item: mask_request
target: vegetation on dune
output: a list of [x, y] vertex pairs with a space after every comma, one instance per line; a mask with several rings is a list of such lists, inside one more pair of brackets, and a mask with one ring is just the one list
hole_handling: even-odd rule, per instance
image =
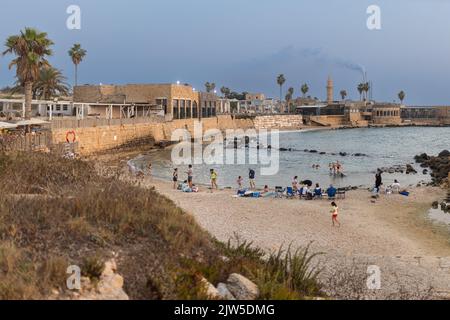
[[79, 265], [84, 275], [94, 278], [101, 274], [102, 263], [117, 253], [118, 272], [124, 277], [125, 283], [124, 289], [132, 299], [202, 299], [206, 297], [200, 281], [203, 276], [215, 285], [226, 280], [230, 273], [242, 274], [261, 286], [261, 298], [302, 298], [308, 295], [317, 295], [321, 292], [316, 281], [316, 269], [310, 267], [312, 256], [302, 251], [271, 256], [263, 260], [264, 253], [248, 243], [237, 241], [227, 244], [219, 243], [197, 225], [193, 218], [186, 214], [171, 201], [152, 190], [143, 189], [120, 179], [119, 174], [112, 171], [109, 177], [98, 176], [92, 163], [79, 160], [67, 160], [46, 154], [30, 153], [13, 155], [0, 154], [0, 272], [0, 299], [39, 299], [48, 297], [54, 288], [64, 293], [66, 281], [66, 270], [69, 265]]

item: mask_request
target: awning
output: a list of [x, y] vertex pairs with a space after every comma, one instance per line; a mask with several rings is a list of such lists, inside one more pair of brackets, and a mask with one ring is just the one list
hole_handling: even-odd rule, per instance
[[51, 123], [49, 122], [35, 118], [31, 118], [33, 119], [27, 120], [18, 121], [16, 124], [16, 126], [24, 126], [37, 125], [42, 125]]
[[18, 127], [16, 126], [18, 125], [10, 123], [4, 122], [0, 122], [0, 129], [10, 129]]

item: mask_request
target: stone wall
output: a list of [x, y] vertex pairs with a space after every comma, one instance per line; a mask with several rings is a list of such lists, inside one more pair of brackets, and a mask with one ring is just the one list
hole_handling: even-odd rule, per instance
[[[83, 155], [89, 155], [94, 153], [112, 149], [133, 143], [149, 143], [167, 140], [171, 140], [173, 132], [178, 129], [187, 129], [193, 138], [194, 136], [194, 127], [195, 119], [184, 119], [161, 123], [127, 124], [121, 125], [80, 128], [75, 128], [57, 129], [52, 131], [52, 135], [53, 143], [57, 144], [66, 143], [66, 133], [73, 130], [76, 134], [76, 140], [78, 143], [78, 152]], [[292, 115], [266, 116], [257, 117], [254, 119], [234, 119], [228, 115], [222, 115], [215, 117], [202, 119], [203, 132], [213, 129], [218, 129], [222, 131], [229, 129], [293, 129], [298, 128], [302, 125], [302, 120], [301, 116]]]
[[326, 126], [337, 126], [348, 125], [348, 117], [343, 115], [342, 116], [338, 115], [324, 115], [322, 116], [311, 116], [310, 119], [311, 120]]
[[253, 120], [255, 129], [298, 129], [302, 127], [303, 123], [303, 117], [300, 115], [275, 115], [271, 116], [258, 116]]

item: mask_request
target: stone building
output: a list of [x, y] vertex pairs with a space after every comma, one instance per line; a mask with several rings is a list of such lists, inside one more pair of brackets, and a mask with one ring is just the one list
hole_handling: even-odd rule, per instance
[[219, 105], [219, 99], [217, 95], [213, 93], [204, 92], [200, 92], [199, 95], [200, 107], [201, 113], [197, 116], [200, 118], [204, 118], [213, 117], [217, 115], [217, 109]]
[[193, 87], [187, 84], [129, 84], [125, 85], [90, 85], [78, 86], [74, 88], [74, 103], [89, 103], [89, 113], [101, 116], [106, 116], [110, 113], [112, 118], [118, 118], [122, 116], [123, 108], [124, 105], [136, 109], [155, 106], [162, 108], [167, 119], [183, 119], [215, 116], [217, 104], [217, 95], [210, 93], [202, 93], [195, 91]]
[[372, 106], [371, 112], [372, 110], [372, 117], [371, 122], [374, 124], [397, 125], [402, 123], [401, 114], [401, 105], [397, 104], [377, 104], [377, 103]]

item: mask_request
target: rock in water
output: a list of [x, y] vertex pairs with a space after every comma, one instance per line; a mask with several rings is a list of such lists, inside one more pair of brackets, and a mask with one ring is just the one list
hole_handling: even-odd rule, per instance
[[450, 157], [450, 151], [446, 150], [444, 150], [440, 153], [439, 153], [438, 157], [442, 158], [449, 157]]
[[238, 274], [231, 274], [227, 281], [227, 287], [233, 296], [238, 300], [256, 300], [259, 296], [260, 292], [257, 286], [252, 282], [248, 279]]
[[406, 167], [406, 174], [415, 174], [418, 172], [411, 166], [413, 165], [407, 164]]

